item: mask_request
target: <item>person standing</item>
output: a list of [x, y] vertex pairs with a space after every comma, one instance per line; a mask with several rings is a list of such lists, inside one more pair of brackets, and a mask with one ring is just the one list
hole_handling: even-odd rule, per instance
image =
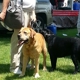
[[[21, 74], [20, 65], [20, 64], [21, 50], [23, 45], [19, 46], [17, 46], [18, 41], [17, 34], [18, 34], [20, 29], [14, 29], [14, 31], [11, 38], [11, 57], [10, 68], [10, 72], [12, 72], [16, 74]], [[26, 28], [31, 20], [36, 21], [36, 16], [35, 12], [36, 0], [23, 0], [23, 8], [25, 19], [25, 26]], [[3, 0], [2, 12], [0, 14], [0, 20], [4, 20], [6, 16], [6, 12], [8, 5], [10, 1], [11, 0]], [[18, 7], [21, 3], [21, 0], [17, 0], [17, 5]]]
[[60, 9], [63, 5], [64, 0], [57, 0], [58, 5], [58, 9]]
[[56, 1], [54, 0], [49, 0], [54, 10], [55, 8], [56, 10]]
[[80, 2], [79, 4], [78, 0], [75, 0], [73, 4], [73, 10], [79, 10], [80, 8]]

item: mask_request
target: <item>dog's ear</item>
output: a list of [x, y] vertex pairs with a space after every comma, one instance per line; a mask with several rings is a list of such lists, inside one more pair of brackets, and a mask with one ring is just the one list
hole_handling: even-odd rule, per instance
[[31, 28], [30, 27], [31, 34], [30, 32], [31, 38], [34, 38], [34, 35], [37, 33]]

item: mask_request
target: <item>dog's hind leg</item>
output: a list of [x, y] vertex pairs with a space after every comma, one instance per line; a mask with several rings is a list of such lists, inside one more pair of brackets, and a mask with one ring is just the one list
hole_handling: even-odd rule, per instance
[[31, 65], [30, 69], [34, 69], [35, 67], [34, 59], [31, 59]]
[[75, 69], [74, 73], [77, 73], [79, 70], [78, 61], [76, 56], [75, 55], [71, 55], [71, 57], [75, 67]]
[[42, 50], [43, 58], [43, 70], [47, 70], [46, 65], [46, 61], [47, 51], [48, 53], [47, 48], [45, 43], [44, 46]]
[[[50, 55], [51, 65], [52, 68], [51, 71], [54, 71], [56, 68], [57, 57], [52, 55]], [[51, 54], [51, 53], [50, 52], [50, 54]]]

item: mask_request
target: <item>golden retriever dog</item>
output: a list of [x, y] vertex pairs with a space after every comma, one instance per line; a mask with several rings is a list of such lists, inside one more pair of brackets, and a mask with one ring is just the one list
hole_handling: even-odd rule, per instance
[[42, 34], [35, 32], [32, 28], [28, 27], [23, 27], [25, 28], [21, 28], [20, 32], [19, 30], [18, 38], [20, 46], [22, 43], [23, 45], [22, 51], [23, 55], [23, 63], [22, 70], [22, 74], [20, 74], [20, 76], [24, 76], [26, 71], [26, 67], [29, 60], [30, 59], [34, 61], [33, 65], [32, 65], [33, 67], [35, 63], [35, 70], [34, 74], [35, 78], [41, 77], [39, 75], [39, 57], [42, 52], [43, 56], [43, 70], [46, 70], [46, 57], [47, 49], [45, 40]]

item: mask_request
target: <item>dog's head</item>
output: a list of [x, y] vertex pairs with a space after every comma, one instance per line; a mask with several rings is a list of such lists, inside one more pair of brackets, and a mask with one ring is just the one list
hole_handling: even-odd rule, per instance
[[31, 39], [35, 37], [33, 36], [37, 33], [31, 28], [27, 27], [25, 27], [21, 28], [21, 30], [19, 32], [18, 37], [18, 41], [19, 39], [18, 45], [20, 45], [26, 42], [26, 43]]
[[55, 36], [52, 31], [46, 28], [41, 30], [40, 31], [40, 32], [44, 37], [46, 41], [50, 41], [48, 40], [52, 37], [50, 36]]

